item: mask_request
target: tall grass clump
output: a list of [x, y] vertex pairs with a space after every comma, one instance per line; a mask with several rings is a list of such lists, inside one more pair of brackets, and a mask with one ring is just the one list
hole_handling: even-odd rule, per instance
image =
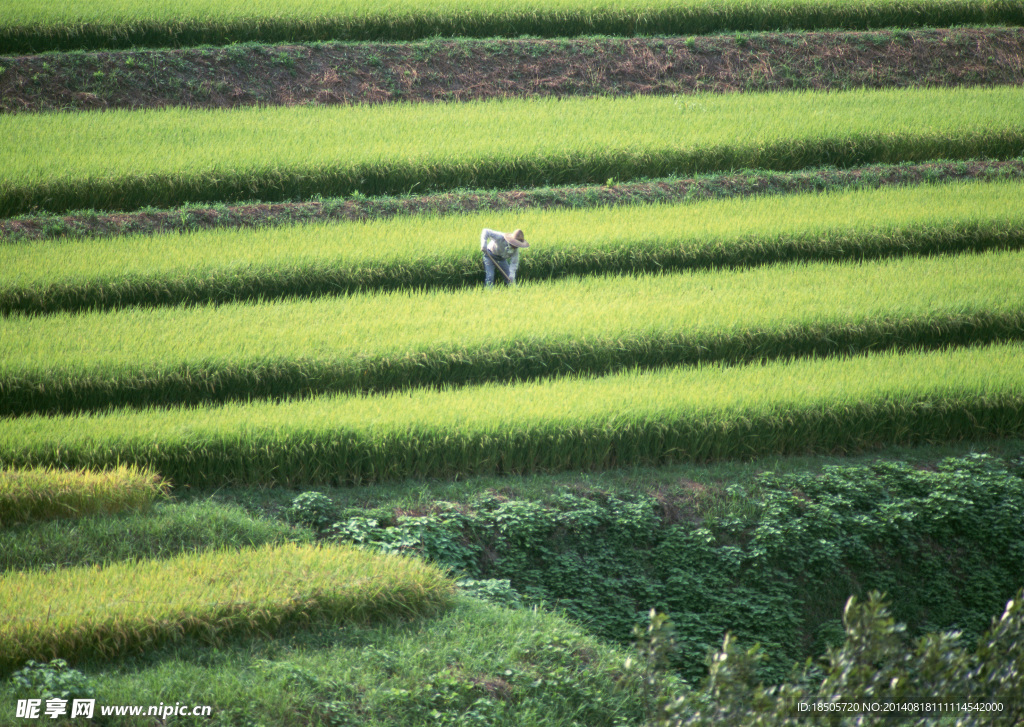
[[[784, 261], [866, 259], [904, 255], [1020, 248], [1024, 241], [1024, 183], [1004, 182], [968, 182], [781, 196], [579, 210], [538, 210], [398, 218], [382, 221], [333, 223], [255, 230], [212, 230], [179, 235], [171, 234], [0, 244], [0, 313], [72, 310], [350, 293], [405, 288], [449, 288], [480, 284], [483, 276], [477, 242], [481, 228], [526, 229], [533, 246], [522, 256], [521, 281], [612, 272], [630, 273], [747, 266]], [[408, 240], [428, 240], [428, 244], [410, 245]]]
[[383, 395], [329, 396], [300, 401], [244, 403], [171, 409], [119, 410], [105, 413], [47, 417], [35, 415], [0, 420], [0, 461], [16, 465], [100, 466], [119, 461], [151, 466], [176, 481], [202, 485], [230, 483], [335, 484], [415, 478], [607, 468], [615, 466], [821, 452], [851, 452], [886, 444], [919, 444], [1024, 434], [1024, 345], [1017, 343], [965, 349], [774, 362], [739, 366], [708, 365], [643, 372], [633, 371], [596, 378], [555, 379], [515, 385], [488, 384], [453, 390], [406, 390]]
[[319, 40], [406, 40], [436, 36], [538, 36], [688, 34], [743, 30], [936, 26], [971, 24], [1024, 24], [1024, 14], [1019, 3], [1008, 0], [962, 0], [955, 3], [932, 0], [591, 0], [520, 0], [498, 3], [488, 0], [414, 0], [367, 3], [356, 0], [299, 1], [183, 0], [172, 5], [152, 0], [140, 2], [85, 0], [71, 5], [4, 1], [0, 5], [0, 53], [5, 54], [88, 48], [222, 44], [244, 41], [283, 42]]
[[94, 513], [108, 514], [129, 510], [141, 511], [149, 508], [156, 499], [165, 497], [169, 486], [153, 471], [127, 466], [119, 466], [112, 469], [99, 471], [38, 468], [24, 470], [0, 468], [0, 527], [8, 527], [17, 523], [58, 518], [75, 518]]
[[215, 551], [167, 559], [40, 572], [22, 571], [0, 575], [0, 609], [10, 616], [0, 623], [0, 670], [9, 670], [29, 659], [63, 658], [70, 661], [88, 657], [109, 658], [187, 636], [216, 643], [235, 633], [267, 633], [283, 622], [326, 619], [339, 623], [360, 623], [433, 614], [449, 605], [454, 589], [452, 580], [439, 569], [414, 558], [372, 553], [348, 546], [335, 547], [285, 544], [252, 549]]
[[326, 392], [385, 391], [417, 386], [447, 386], [621, 370], [625, 368], [820, 355], [889, 348], [930, 347], [1024, 339], [1024, 252], [995, 252], [944, 257], [907, 258], [859, 263], [800, 263], [748, 269], [630, 277], [594, 276], [525, 285], [509, 290], [414, 291], [320, 299], [188, 308], [163, 308], [0, 319], [0, 415], [97, 409], [117, 405], [168, 405], [260, 397], [306, 396]]
[[819, 165], [843, 166], [953, 158], [1008, 158], [1024, 154], [1024, 99], [1016, 87], [999, 88], [938, 88], [681, 96], [507, 100], [444, 104], [278, 107], [215, 110], [173, 109], [105, 112], [101, 114], [52, 113], [0, 115], [0, 215], [85, 208], [116, 209], [249, 199], [281, 200], [316, 195], [395, 194], [461, 187], [512, 188], [547, 184], [590, 183], [750, 167], [790, 170]]

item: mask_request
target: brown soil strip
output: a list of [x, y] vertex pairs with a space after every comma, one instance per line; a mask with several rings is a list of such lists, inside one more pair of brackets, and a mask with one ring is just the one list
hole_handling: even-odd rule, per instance
[[447, 214], [539, 208], [580, 208], [656, 202], [663, 203], [764, 194], [783, 194], [851, 188], [868, 188], [961, 180], [1024, 179], [1024, 158], [1005, 161], [984, 160], [872, 166], [847, 169], [826, 168], [787, 173], [754, 170], [736, 174], [709, 175], [696, 178], [655, 180], [606, 186], [554, 187], [511, 191], [468, 190], [432, 195], [328, 200], [296, 203], [224, 205], [108, 214], [88, 213], [65, 216], [36, 216], [0, 220], [0, 242], [8, 243], [69, 237], [89, 237], [176, 232], [215, 228], [256, 227], [338, 220], [365, 220], [417, 214]]
[[174, 50], [60, 53], [0, 58], [0, 112], [88, 109], [270, 105], [454, 101], [507, 97], [651, 94], [877, 87], [1024, 84], [1024, 28], [962, 28], [859, 32], [752, 33], [682, 38], [629, 38], [437, 40], [409, 43], [330, 43], [278, 46], [247, 44], [227, 47]]

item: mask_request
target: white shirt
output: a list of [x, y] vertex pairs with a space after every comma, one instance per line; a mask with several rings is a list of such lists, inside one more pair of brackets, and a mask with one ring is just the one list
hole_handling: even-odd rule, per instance
[[[519, 252], [519, 248], [508, 243], [504, 236], [504, 233], [485, 228], [482, 232], [481, 237], [481, 250], [486, 251], [491, 253], [495, 260], [499, 260], [506, 259], [508, 263], [510, 272], [510, 278], [514, 281], [520, 260]], [[510, 255], [506, 258], [499, 252], [504, 249], [512, 251]]]

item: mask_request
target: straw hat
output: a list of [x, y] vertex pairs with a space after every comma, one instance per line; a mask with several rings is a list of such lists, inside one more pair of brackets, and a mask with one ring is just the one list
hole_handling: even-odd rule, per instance
[[529, 243], [525, 241], [524, 234], [521, 229], [516, 229], [512, 234], [504, 233], [503, 235], [506, 241], [513, 246], [519, 248], [529, 248]]

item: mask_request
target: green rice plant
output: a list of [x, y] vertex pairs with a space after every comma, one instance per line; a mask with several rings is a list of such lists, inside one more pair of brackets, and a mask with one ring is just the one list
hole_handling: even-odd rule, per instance
[[630, 367], [750, 360], [917, 346], [930, 347], [1024, 338], [1024, 251], [1005, 251], [954, 256], [914, 257], [859, 263], [800, 263], [747, 269], [629, 277], [589, 276], [502, 289], [381, 293], [335, 298], [203, 307], [160, 308], [0, 319], [0, 415], [104, 408], [113, 405], [162, 405], [258, 397], [306, 396], [320, 392], [386, 391], [414, 386], [435, 386], [516, 380], [581, 372], [602, 373]]
[[300, 401], [239, 403], [170, 409], [127, 410], [56, 417], [38, 416], [0, 419], [0, 462], [18, 466], [58, 465], [95, 467], [120, 461], [153, 467], [176, 482], [203, 485], [238, 483], [318, 485], [476, 474], [592, 469], [687, 460], [699, 462], [773, 454], [850, 452], [885, 444], [932, 443], [1024, 434], [1024, 345], [1016, 343], [950, 350], [772, 362], [729, 367], [718, 364], [511, 384], [494, 383], [451, 390], [407, 390], [380, 395], [326, 396]]
[[71, 471], [40, 468], [25, 470], [0, 469], [0, 527], [8, 527], [17, 523], [57, 518], [80, 517], [87, 514], [120, 512], [126, 510], [147, 510], [156, 499], [166, 496], [168, 487], [153, 471], [124, 466], [102, 471]]
[[214, 110], [172, 109], [78, 113], [0, 115], [0, 215], [82, 208], [113, 209], [259, 198], [273, 200], [301, 197], [420, 192], [466, 186], [505, 188], [535, 185], [598, 182], [749, 167], [789, 170], [827, 164], [842, 166], [949, 158], [1014, 157], [1024, 153], [1024, 98], [1017, 87], [910, 89], [680, 96], [505, 100], [446, 104], [246, 108]]
[[312, 542], [315, 536], [308, 529], [293, 527], [277, 520], [255, 517], [240, 506], [217, 502], [213, 498], [191, 503], [160, 503], [146, 512], [126, 512], [115, 515], [99, 513], [68, 520], [23, 523], [18, 526], [0, 529], [0, 571], [39, 569], [55, 569], [86, 565], [104, 565], [119, 561], [130, 561], [177, 556], [189, 552], [228, 548], [252, 547], [271, 543]]
[[393, 0], [369, 3], [364, 0], [263, 0], [258, 2], [181, 0], [172, 4], [149, 0], [134, 3], [106, 0], [83, 0], [72, 5], [2, 1], [0, 7], [0, 53], [10, 54], [60, 49], [168, 45], [222, 44], [239, 41], [356, 40], [404, 40], [435, 36], [519, 36], [523, 34], [547, 36], [668, 34], [681, 35], [737, 30], [847, 28], [988, 23], [1024, 24], [1024, 10], [1013, 0], [778, 0], [513, 0], [499, 3], [488, 0]]
[[838, 260], [1020, 247], [1024, 242], [1024, 184], [1018, 181], [956, 183], [685, 203], [574, 210], [534, 210], [441, 216], [433, 215], [256, 230], [222, 229], [182, 234], [0, 244], [0, 313], [110, 308], [119, 306], [207, 302], [394, 289], [480, 285], [482, 276], [478, 239], [482, 227], [525, 228], [533, 246], [523, 255], [519, 279], [554, 278], [598, 272], [637, 272], [752, 265], [793, 260]]
[[238, 550], [218, 550], [163, 559], [43, 572], [21, 571], [0, 575], [0, 603], [6, 616], [0, 626], [0, 672], [12, 669], [29, 659], [63, 658], [70, 661], [88, 657], [110, 658], [188, 636], [216, 643], [235, 633], [269, 633], [280, 623], [325, 618], [337, 623], [361, 623], [436, 613], [450, 604], [454, 593], [454, 582], [439, 568], [413, 558], [373, 553], [356, 548], [285, 544]]

